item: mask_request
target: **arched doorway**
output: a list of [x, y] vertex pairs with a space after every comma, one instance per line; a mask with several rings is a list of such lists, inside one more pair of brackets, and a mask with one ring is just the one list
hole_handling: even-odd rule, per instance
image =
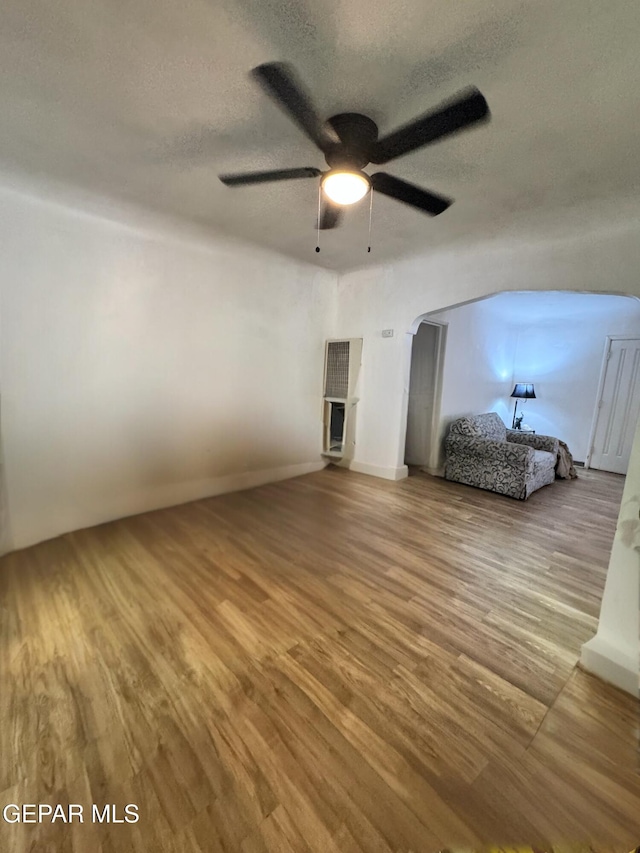
[[[425, 322], [446, 327], [447, 353], [441, 364], [439, 409], [432, 431], [433, 448], [427, 448], [418, 464], [437, 474], [443, 466], [441, 447], [450, 423], [458, 417], [495, 410], [510, 428], [513, 403], [510, 397], [515, 382], [535, 382], [537, 399], [527, 402], [525, 419], [536, 432], [557, 436], [568, 443], [577, 462], [589, 465], [595, 441], [603, 441], [608, 437], [605, 429], [594, 430], [599, 412], [611, 402], [607, 397], [618, 391], [620, 436], [615, 441], [625, 446], [627, 459], [640, 400], [640, 353], [635, 360], [638, 370], [632, 370], [633, 353], [628, 349], [624, 370], [627, 382], [624, 394], [611, 375], [605, 389], [603, 355], [607, 341], [622, 341], [624, 345], [640, 338], [640, 299], [623, 295], [565, 292], [504, 292], [421, 315], [411, 325], [406, 363], [405, 398], [407, 417], [407, 436], [412, 442], [416, 436], [414, 379], [417, 355], [424, 349], [420, 342]], [[403, 458], [412, 465], [414, 447], [405, 443]], [[624, 473], [605, 464], [598, 467]]]

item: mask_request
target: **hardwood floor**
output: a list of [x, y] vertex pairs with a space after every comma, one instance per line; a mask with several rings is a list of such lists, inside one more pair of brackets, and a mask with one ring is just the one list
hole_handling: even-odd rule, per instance
[[[0, 563], [0, 803], [83, 804], [85, 823], [8, 824], [0, 820], [0, 851], [16, 851], [111, 851], [282, 853], [421, 853], [446, 847], [590, 841], [603, 849], [628, 851], [640, 841], [639, 702], [575, 668], [581, 644], [593, 634], [623, 485], [619, 476], [581, 471], [579, 481], [558, 483], [537, 492], [525, 503], [421, 475], [394, 484], [333, 468], [318, 474], [123, 520], [72, 534], [5, 557]], [[91, 823], [92, 805], [137, 805], [138, 823]]]

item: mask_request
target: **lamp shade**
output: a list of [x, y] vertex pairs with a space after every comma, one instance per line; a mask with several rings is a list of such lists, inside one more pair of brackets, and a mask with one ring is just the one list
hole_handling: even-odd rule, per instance
[[536, 396], [533, 383], [516, 383], [513, 391], [510, 397], [517, 398], [531, 399], [536, 398]]

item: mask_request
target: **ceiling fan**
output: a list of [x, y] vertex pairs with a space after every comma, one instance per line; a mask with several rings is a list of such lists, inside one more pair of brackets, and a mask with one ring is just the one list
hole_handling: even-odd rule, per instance
[[283, 180], [320, 177], [323, 194], [323, 204], [317, 227], [324, 230], [335, 228], [341, 220], [343, 206], [358, 202], [372, 189], [433, 216], [440, 214], [450, 206], [453, 200], [426, 190], [384, 172], [368, 174], [362, 170], [370, 163], [382, 164], [471, 126], [490, 117], [488, 105], [483, 95], [474, 86], [458, 94], [454, 99], [380, 139], [376, 123], [367, 116], [357, 113], [343, 113], [330, 117], [325, 123], [321, 120], [290, 66], [284, 63], [274, 62], [260, 65], [251, 71], [251, 76], [262, 88], [290, 117], [323, 153], [330, 170], [325, 171], [312, 167], [304, 167], [246, 173], [220, 175], [220, 181], [231, 187]]

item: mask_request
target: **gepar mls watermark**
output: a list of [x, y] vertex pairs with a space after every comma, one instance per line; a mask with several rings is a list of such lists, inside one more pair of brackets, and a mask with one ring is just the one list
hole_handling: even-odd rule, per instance
[[4, 806], [2, 813], [3, 820], [7, 823], [13, 824], [20, 823], [25, 824], [58, 823], [103, 823], [112, 824], [137, 823], [139, 819], [138, 806], [134, 804], [128, 804], [123, 807], [119, 807], [114, 804], [105, 804], [101, 805], [93, 804], [86, 810], [82, 804], [54, 804], [41, 803], [37, 804], [8, 804]]

